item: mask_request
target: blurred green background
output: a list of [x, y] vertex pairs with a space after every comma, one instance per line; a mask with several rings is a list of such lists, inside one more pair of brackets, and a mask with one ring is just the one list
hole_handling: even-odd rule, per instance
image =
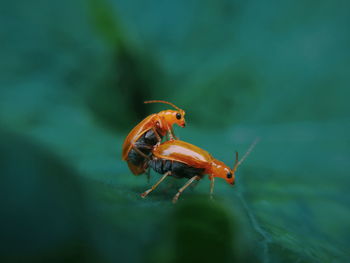
[[[350, 137], [349, 106], [350, 64], [349, 1], [273, 1], [189, 0], [167, 1], [117, 0], [34, 1], [1, 1], [0, 8], [0, 165], [0, 262], [312, 262], [349, 262], [350, 230]], [[215, 201], [208, 200], [209, 180], [205, 179], [192, 190], [187, 190], [175, 207], [170, 200], [183, 181], [170, 178], [144, 201], [138, 195], [149, 187], [145, 176], [134, 177], [121, 159], [121, 146], [128, 132], [147, 115], [170, 107], [163, 105], [145, 105], [142, 101], [151, 99], [168, 100], [186, 110], [187, 128], [174, 128], [178, 137], [201, 147], [231, 166], [235, 150], [243, 154], [257, 136], [262, 140], [239, 169], [235, 188], [229, 187], [224, 181], [216, 180]], [[151, 184], [160, 176], [153, 172]]]

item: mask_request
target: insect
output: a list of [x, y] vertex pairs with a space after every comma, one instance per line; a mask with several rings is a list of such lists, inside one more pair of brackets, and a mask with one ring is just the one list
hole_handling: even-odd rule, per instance
[[189, 179], [185, 185], [179, 189], [173, 199], [173, 203], [176, 203], [181, 193], [190, 185], [195, 181], [200, 181], [206, 173], [211, 181], [210, 188], [210, 198], [213, 194], [215, 177], [223, 178], [229, 184], [233, 186], [235, 182], [235, 172], [239, 166], [249, 154], [252, 150], [257, 142], [257, 140], [252, 144], [240, 161], [238, 161], [238, 154], [236, 151], [236, 158], [232, 169], [220, 161], [214, 158], [206, 151], [196, 146], [186, 142], [178, 140], [170, 140], [155, 146], [152, 151], [152, 158], [149, 162], [149, 166], [158, 173], [163, 174], [160, 180], [149, 189], [142, 193], [141, 197], [145, 198], [152, 191], [166, 178], [170, 176], [178, 178], [185, 178]]
[[122, 147], [122, 159], [127, 161], [129, 169], [136, 175], [144, 173], [148, 167], [148, 163], [153, 146], [161, 142], [164, 136], [168, 135], [171, 140], [176, 138], [173, 131], [173, 125], [176, 124], [182, 127], [185, 127], [185, 111], [179, 108], [170, 102], [159, 100], [144, 101], [144, 103], [164, 103], [170, 105], [177, 110], [165, 110], [158, 113], [150, 115], [143, 120], [136, 126], [131, 131], [126, 138]]

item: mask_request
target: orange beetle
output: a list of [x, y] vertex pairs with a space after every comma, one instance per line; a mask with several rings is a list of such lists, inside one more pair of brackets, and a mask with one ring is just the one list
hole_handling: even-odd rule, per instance
[[234, 185], [235, 181], [235, 173], [238, 167], [244, 160], [252, 150], [257, 142], [257, 141], [254, 142], [240, 161], [238, 161], [238, 154], [236, 151], [236, 159], [232, 169], [220, 161], [214, 158], [206, 151], [196, 146], [186, 142], [178, 140], [171, 140], [155, 146], [152, 151], [152, 158], [149, 162], [149, 166], [157, 172], [164, 175], [158, 182], [149, 189], [140, 195], [144, 198], [160, 184], [166, 177], [171, 176], [178, 178], [189, 178], [188, 182], [181, 188], [179, 190], [173, 199], [173, 204], [177, 201], [180, 195], [193, 181], [202, 179], [205, 174], [208, 174], [211, 181], [210, 190], [210, 196], [212, 197], [214, 186], [214, 178], [217, 177], [225, 179], [230, 185]]
[[122, 147], [122, 159], [127, 161], [130, 170], [136, 175], [142, 174], [146, 171], [148, 164], [149, 156], [154, 145], [161, 142], [164, 136], [168, 134], [171, 139], [176, 138], [173, 131], [173, 125], [176, 124], [182, 127], [185, 127], [185, 111], [179, 108], [170, 102], [158, 100], [144, 101], [144, 103], [162, 103], [169, 104], [177, 110], [165, 110], [147, 117], [136, 126], [131, 131], [126, 138]]

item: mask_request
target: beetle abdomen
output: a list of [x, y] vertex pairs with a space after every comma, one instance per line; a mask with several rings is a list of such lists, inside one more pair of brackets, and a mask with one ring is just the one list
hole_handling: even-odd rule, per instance
[[[153, 130], [149, 130], [136, 141], [135, 146], [138, 149], [146, 155], [149, 156], [151, 153], [153, 146], [158, 142], [155, 134]], [[145, 161], [146, 161], [144, 157], [138, 153], [133, 149], [132, 148], [129, 152], [127, 160], [133, 164], [137, 166], [143, 165]], [[161, 134], [160, 137], [162, 138]]]
[[199, 168], [195, 168], [183, 163], [175, 161], [160, 159], [154, 159], [149, 162], [149, 166], [158, 173], [163, 174], [164, 174], [169, 171], [173, 172], [172, 173], [171, 175], [177, 178], [191, 178], [196, 175], [201, 175], [203, 174], [205, 169]]

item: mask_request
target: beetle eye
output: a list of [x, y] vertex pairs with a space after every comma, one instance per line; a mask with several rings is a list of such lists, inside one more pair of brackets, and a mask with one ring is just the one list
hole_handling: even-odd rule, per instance
[[181, 119], [181, 115], [182, 114], [178, 113], [177, 112], [176, 117], [178, 120]]
[[229, 171], [227, 174], [227, 178], [230, 178], [228, 179], [232, 178], [232, 175]]

